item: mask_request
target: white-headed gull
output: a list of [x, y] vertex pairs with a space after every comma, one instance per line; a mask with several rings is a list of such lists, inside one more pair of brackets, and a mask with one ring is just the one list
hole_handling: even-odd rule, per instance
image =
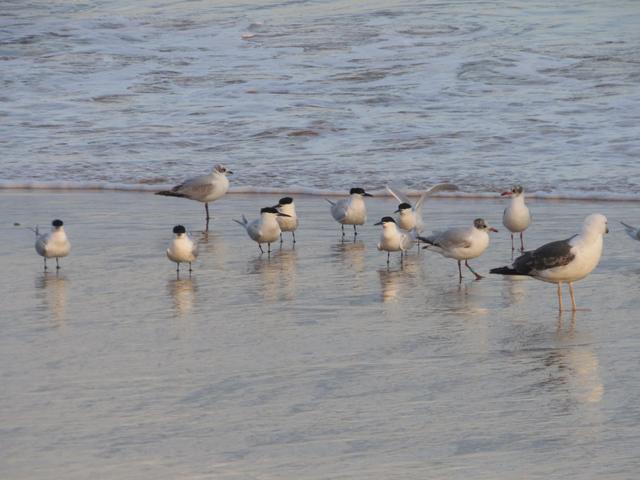
[[222, 165], [216, 165], [210, 174], [193, 177], [174, 187], [170, 190], [157, 192], [157, 195], [177, 197], [182, 197], [205, 203], [206, 221], [206, 226], [205, 230], [208, 231], [210, 217], [209, 212], [208, 203], [217, 200], [226, 194], [229, 188], [229, 181], [226, 175], [234, 173]]
[[487, 249], [490, 241], [488, 231], [497, 232], [496, 229], [487, 225], [484, 219], [476, 218], [471, 227], [464, 227], [452, 228], [442, 232], [436, 232], [428, 237], [417, 237], [428, 245], [423, 248], [433, 250], [448, 258], [452, 258], [458, 261], [459, 275], [460, 283], [462, 278], [461, 262], [464, 260], [465, 265], [475, 276], [477, 280], [484, 278], [473, 270], [468, 263], [468, 260], [478, 257]]
[[270, 254], [270, 244], [277, 241], [281, 233], [281, 229], [277, 221], [278, 216], [286, 217], [289, 215], [280, 212], [276, 209], [272, 207], [263, 207], [260, 212], [261, 214], [259, 218], [249, 222], [243, 214], [241, 221], [233, 220], [245, 228], [249, 237], [257, 243], [261, 252], [264, 253], [261, 244], [266, 242], [268, 246], [268, 253]]
[[379, 243], [377, 245], [378, 250], [383, 251], [387, 251], [387, 265], [389, 265], [390, 256], [390, 252], [401, 251], [401, 256], [400, 257], [402, 262], [405, 251], [411, 248], [415, 240], [415, 231], [413, 230], [409, 233], [405, 233], [399, 230], [395, 221], [392, 217], [386, 216], [374, 225], [382, 225], [383, 229], [381, 234]]
[[186, 232], [185, 226], [177, 225], [172, 229], [175, 236], [172, 240], [166, 252], [168, 258], [177, 264], [177, 273], [179, 274], [180, 263], [189, 263], [189, 272], [192, 271], [191, 263], [197, 258], [198, 252], [198, 247]]
[[350, 197], [334, 202], [327, 199], [331, 206], [331, 213], [334, 219], [341, 224], [343, 238], [345, 236], [344, 225], [353, 225], [354, 229], [354, 236], [358, 236], [356, 226], [365, 224], [367, 219], [364, 197], [373, 195], [366, 193], [363, 188], [356, 187], [350, 189]]
[[[288, 215], [286, 216], [280, 216], [276, 217], [278, 223], [282, 232], [291, 232], [293, 237], [293, 243], [296, 244], [295, 231], [298, 227], [299, 223], [293, 198], [289, 197], [284, 197], [279, 200], [278, 204], [274, 206], [279, 212]], [[280, 243], [282, 243], [282, 233], [280, 235]]]
[[511, 267], [503, 267], [491, 269], [490, 273], [506, 275], [526, 275], [547, 282], [557, 284], [557, 292], [559, 304], [559, 310], [563, 311], [562, 296], [562, 283], [568, 283], [570, 292], [573, 311], [577, 310], [572, 283], [584, 278], [598, 265], [603, 249], [603, 235], [608, 232], [607, 218], [600, 214], [592, 214], [585, 218], [581, 233], [564, 240], [556, 241], [546, 244], [533, 251], [526, 252], [515, 260]]
[[531, 222], [531, 217], [530, 212], [525, 203], [524, 189], [521, 185], [516, 185], [509, 191], [504, 192], [500, 195], [510, 197], [511, 201], [508, 207], [504, 209], [503, 218], [503, 224], [511, 233], [512, 252], [515, 250], [514, 241], [514, 233], [520, 233], [521, 251], [524, 251], [523, 233], [529, 226]]
[[48, 270], [46, 262], [47, 258], [56, 258], [56, 270], [60, 269], [59, 262], [59, 258], [66, 257], [70, 252], [71, 246], [64, 229], [62, 220], [56, 219], [52, 221], [52, 228], [50, 232], [40, 235], [37, 226], [35, 230], [36, 236], [35, 249], [38, 254], [44, 258], [44, 271]]

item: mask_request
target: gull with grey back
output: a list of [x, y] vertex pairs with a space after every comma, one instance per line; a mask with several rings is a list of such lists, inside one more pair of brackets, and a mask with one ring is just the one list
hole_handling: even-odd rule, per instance
[[205, 231], [208, 231], [210, 217], [208, 203], [217, 200], [226, 194], [229, 188], [229, 181], [226, 175], [234, 173], [222, 165], [216, 165], [210, 174], [193, 177], [174, 187], [170, 190], [156, 192], [156, 195], [186, 198], [204, 203], [205, 204], [206, 222]]
[[573, 282], [580, 280], [588, 276], [599, 263], [603, 250], [603, 235], [609, 232], [606, 216], [599, 214], [590, 214], [584, 221], [581, 233], [567, 239], [548, 243], [533, 251], [526, 252], [515, 260], [510, 268], [508, 266], [491, 269], [489, 273], [505, 275], [522, 275], [529, 276], [545, 282], [557, 284], [557, 292], [560, 312], [563, 310], [562, 295], [562, 283], [568, 283], [569, 287], [573, 311], [577, 310], [573, 287]]

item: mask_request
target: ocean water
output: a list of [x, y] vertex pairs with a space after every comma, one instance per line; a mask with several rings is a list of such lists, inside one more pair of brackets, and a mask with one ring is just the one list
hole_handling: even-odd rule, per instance
[[225, 163], [236, 172], [232, 183], [237, 191], [267, 190], [338, 193], [358, 183], [375, 192], [391, 180], [413, 191], [439, 181], [456, 182], [464, 193], [489, 194], [517, 182], [531, 192], [549, 196], [640, 199], [640, 10], [635, 0], [546, 2], [540, 1], [295, 1], [291, 2], [125, 1], [14, 1], [4, 1], [0, 9], [0, 183], [2, 187], [46, 186], [155, 189], [210, 170], [215, 163]]

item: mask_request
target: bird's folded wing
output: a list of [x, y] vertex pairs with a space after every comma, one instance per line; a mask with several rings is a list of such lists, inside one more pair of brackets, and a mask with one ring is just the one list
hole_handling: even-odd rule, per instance
[[460, 248], [469, 248], [471, 245], [471, 234], [467, 228], [455, 228], [446, 231], [438, 235], [435, 239], [435, 243], [445, 249]]
[[576, 257], [572, 250], [570, 239], [547, 243], [533, 251], [526, 252], [515, 260], [513, 264], [514, 269], [520, 273], [525, 274], [529, 274], [534, 271], [541, 271], [553, 268], [567, 265]]

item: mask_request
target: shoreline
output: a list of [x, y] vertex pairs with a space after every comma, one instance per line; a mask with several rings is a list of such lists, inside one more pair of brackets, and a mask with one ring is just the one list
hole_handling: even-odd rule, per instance
[[[165, 184], [149, 185], [130, 185], [126, 184], [116, 185], [75, 186], [64, 183], [58, 184], [19, 184], [13, 185], [0, 183], [0, 192], [69, 192], [90, 193], [103, 192], [152, 194], [160, 190], [170, 188], [174, 185]], [[621, 194], [592, 194], [578, 192], [571, 194], [562, 194], [543, 192], [524, 193], [527, 200], [536, 201], [563, 202], [585, 202], [640, 203], [640, 197]], [[326, 197], [337, 198], [346, 196], [346, 192], [307, 188], [289, 188], [247, 187], [239, 186], [230, 188], [227, 195], [285, 195], [307, 197]], [[455, 192], [439, 192], [427, 197], [431, 200], [441, 199], [450, 200], [498, 200], [502, 198], [499, 192], [491, 192], [473, 193], [461, 191]], [[370, 191], [375, 198], [394, 198], [390, 193], [383, 189]], [[418, 197], [423, 193], [417, 189], [406, 190], [406, 195], [410, 197]]]

